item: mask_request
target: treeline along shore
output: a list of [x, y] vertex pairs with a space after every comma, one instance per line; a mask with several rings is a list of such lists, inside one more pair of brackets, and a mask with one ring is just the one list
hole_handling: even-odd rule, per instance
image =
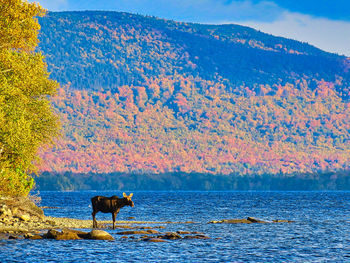
[[183, 190], [224, 191], [235, 190], [294, 191], [345, 190], [350, 190], [350, 171], [339, 171], [337, 172], [329, 172], [310, 174], [310, 173], [286, 175], [279, 174], [277, 175], [255, 175], [251, 176], [229, 175], [217, 175], [194, 173], [189, 174], [185, 173], [144, 174], [130, 174], [120, 173], [98, 174], [74, 174], [70, 172], [60, 173], [55, 173], [43, 172], [40, 176], [36, 178], [36, 190], [59, 190], [63, 191], [70, 190], [120, 190], [124, 189], [133, 190]]

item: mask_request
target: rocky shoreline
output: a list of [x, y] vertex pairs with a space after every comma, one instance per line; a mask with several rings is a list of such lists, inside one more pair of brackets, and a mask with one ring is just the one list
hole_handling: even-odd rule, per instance
[[[69, 218], [60, 218], [45, 216], [43, 210], [37, 206], [27, 198], [20, 197], [14, 198], [8, 198], [0, 197], [0, 239], [30, 239], [34, 240], [41, 239], [70, 240], [78, 239], [111, 240], [116, 240], [113, 236], [105, 230], [112, 229], [112, 221], [98, 221], [99, 229], [92, 229], [92, 220], [85, 220]], [[166, 242], [167, 240], [184, 239], [211, 239], [202, 232], [190, 231], [162, 232], [159, 230], [164, 229], [167, 224], [192, 224], [197, 222], [158, 222], [127, 220], [129, 221], [117, 221], [115, 236], [123, 240], [136, 240], [152, 242]], [[246, 219], [227, 219], [207, 222], [213, 224], [229, 224], [278, 223], [290, 223], [294, 221], [282, 220], [265, 221], [257, 219], [253, 217], [249, 217]], [[90, 228], [90, 232], [81, 231]]]

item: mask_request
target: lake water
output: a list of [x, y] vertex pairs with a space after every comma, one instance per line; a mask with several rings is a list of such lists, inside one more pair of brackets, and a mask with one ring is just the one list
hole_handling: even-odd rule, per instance
[[[212, 238], [207, 240], [171, 240], [166, 243], [153, 243], [122, 238], [115, 233], [122, 230], [107, 230], [117, 239], [113, 241], [78, 240], [66, 241], [44, 240], [0, 240], [0, 262], [350, 262], [350, 192], [134, 192], [133, 200], [136, 206], [123, 208], [116, 220], [124, 220], [131, 216], [140, 221], [196, 221], [192, 224], [158, 224], [149, 226], [166, 226], [161, 232], [169, 232], [178, 230], [202, 232]], [[96, 195], [123, 195], [117, 191], [85, 191], [81, 192], [40, 192], [42, 206], [59, 207], [45, 210], [45, 215], [59, 217], [69, 217], [81, 219], [91, 219], [90, 198]], [[257, 224], [207, 224], [212, 220], [245, 218], [250, 216], [265, 220], [284, 219], [293, 220], [295, 223]], [[111, 220], [111, 214], [97, 213], [97, 220]]]

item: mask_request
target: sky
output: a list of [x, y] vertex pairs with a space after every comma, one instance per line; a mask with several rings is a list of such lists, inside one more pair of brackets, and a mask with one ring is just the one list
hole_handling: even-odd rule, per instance
[[38, 2], [45, 8], [51, 11], [105, 10], [128, 12], [145, 15], [150, 15], [173, 20], [185, 22], [191, 22], [211, 24], [224, 24], [233, 23], [248, 26], [264, 32], [305, 42], [327, 51], [350, 57], [350, 0], [30, 0], [30, 2]]

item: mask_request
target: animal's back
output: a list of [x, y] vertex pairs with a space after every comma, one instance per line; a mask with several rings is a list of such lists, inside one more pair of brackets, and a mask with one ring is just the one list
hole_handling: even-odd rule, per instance
[[102, 196], [96, 196], [92, 198], [91, 197], [92, 206], [94, 211], [96, 212], [100, 211], [104, 213], [108, 213], [112, 212], [112, 201], [111, 203], [112, 198], [110, 198]]
[[104, 198], [105, 198], [107, 197], [99, 196], [95, 196], [91, 198], [91, 200], [92, 204], [93, 204]]

